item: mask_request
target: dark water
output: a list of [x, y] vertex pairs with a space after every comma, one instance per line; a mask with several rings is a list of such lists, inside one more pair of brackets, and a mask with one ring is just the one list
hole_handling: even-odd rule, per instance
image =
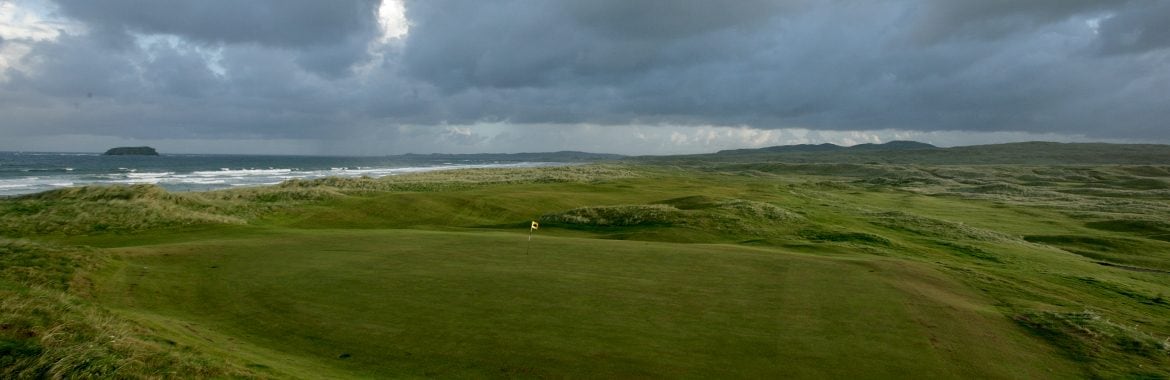
[[241, 186], [251, 186], [275, 184], [288, 179], [336, 176], [346, 177], [367, 176], [375, 177], [413, 172], [460, 168], [536, 166], [555, 165], [550, 163], [471, 159], [447, 156], [443, 157], [418, 156], [362, 157], [220, 155], [107, 156], [96, 154], [66, 153], [24, 153], [0, 152], [0, 195], [13, 195], [31, 193], [64, 187], [97, 184], [131, 184], [146, 183], [157, 184], [173, 191], [211, 190]]

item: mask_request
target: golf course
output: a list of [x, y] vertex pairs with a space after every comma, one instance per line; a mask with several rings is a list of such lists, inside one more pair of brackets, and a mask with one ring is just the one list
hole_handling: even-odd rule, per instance
[[642, 157], [579, 165], [438, 171], [379, 177], [290, 180], [278, 185], [199, 192], [169, 192], [155, 185], [74, 187], [0, 199], [0, 378], [986, 378], [991, 379], [1170, 378], [1170, 160], [1165, 146], [1009, 144], [948, 149], [805, 152], [750, 151], [690, 156]]

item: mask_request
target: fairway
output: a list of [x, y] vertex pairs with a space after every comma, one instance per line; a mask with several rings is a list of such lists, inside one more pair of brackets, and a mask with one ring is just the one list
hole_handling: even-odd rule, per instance
[[862, 254], [811, 254], [748, 247], [536, 236], [528, 253], [525, 234], [492, 232], [443, 232], [408, 230], [290, 230], [271, 236], [143, 246], [113, 250], [123, 260], [103, 274], [98, 299], [124, 314], [167, 332], [178, 344], [245, 359], [249, 368], [278, 377], [485, 377], [888, 378], [909, 376], [935, 378], [1074, 378], [1076, 366], [1016, 327], [985, 300], [922, 264]]

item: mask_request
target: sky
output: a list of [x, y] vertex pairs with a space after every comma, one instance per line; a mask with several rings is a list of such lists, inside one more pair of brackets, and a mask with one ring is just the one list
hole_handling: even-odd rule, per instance
[[806, 143], [852, 144], [913, 140], [948, 146], [1039, 140], [1170, 144], [1170, 0], [743, 0], [728, 2], [704, 0], [199, 0], [0, 0], [0, 150], [98, 152], [114, 146], [150, 144], [164, 153], [228, 153], [374, 155], [413, 153], [534, 152], [568, 150], [628, 154], [676, 154]]

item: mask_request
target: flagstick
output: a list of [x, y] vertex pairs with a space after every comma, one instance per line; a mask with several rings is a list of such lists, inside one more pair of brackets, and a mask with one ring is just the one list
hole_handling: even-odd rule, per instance
[[526, 256], [532, 249], [532, 230], [536, 229], [536, 220], [532, 221], [532, 226], [529, 226], [528, 231], [528, 248], [524, 248], [524, 255]]
[[528, 255], [530, 251], [533, 231], [538, 228], [538, 223], [534, 220], [533, 220], [530, 226], [530, 228], [528, 238], [528, 242], [526, 250], [526, 255]]

